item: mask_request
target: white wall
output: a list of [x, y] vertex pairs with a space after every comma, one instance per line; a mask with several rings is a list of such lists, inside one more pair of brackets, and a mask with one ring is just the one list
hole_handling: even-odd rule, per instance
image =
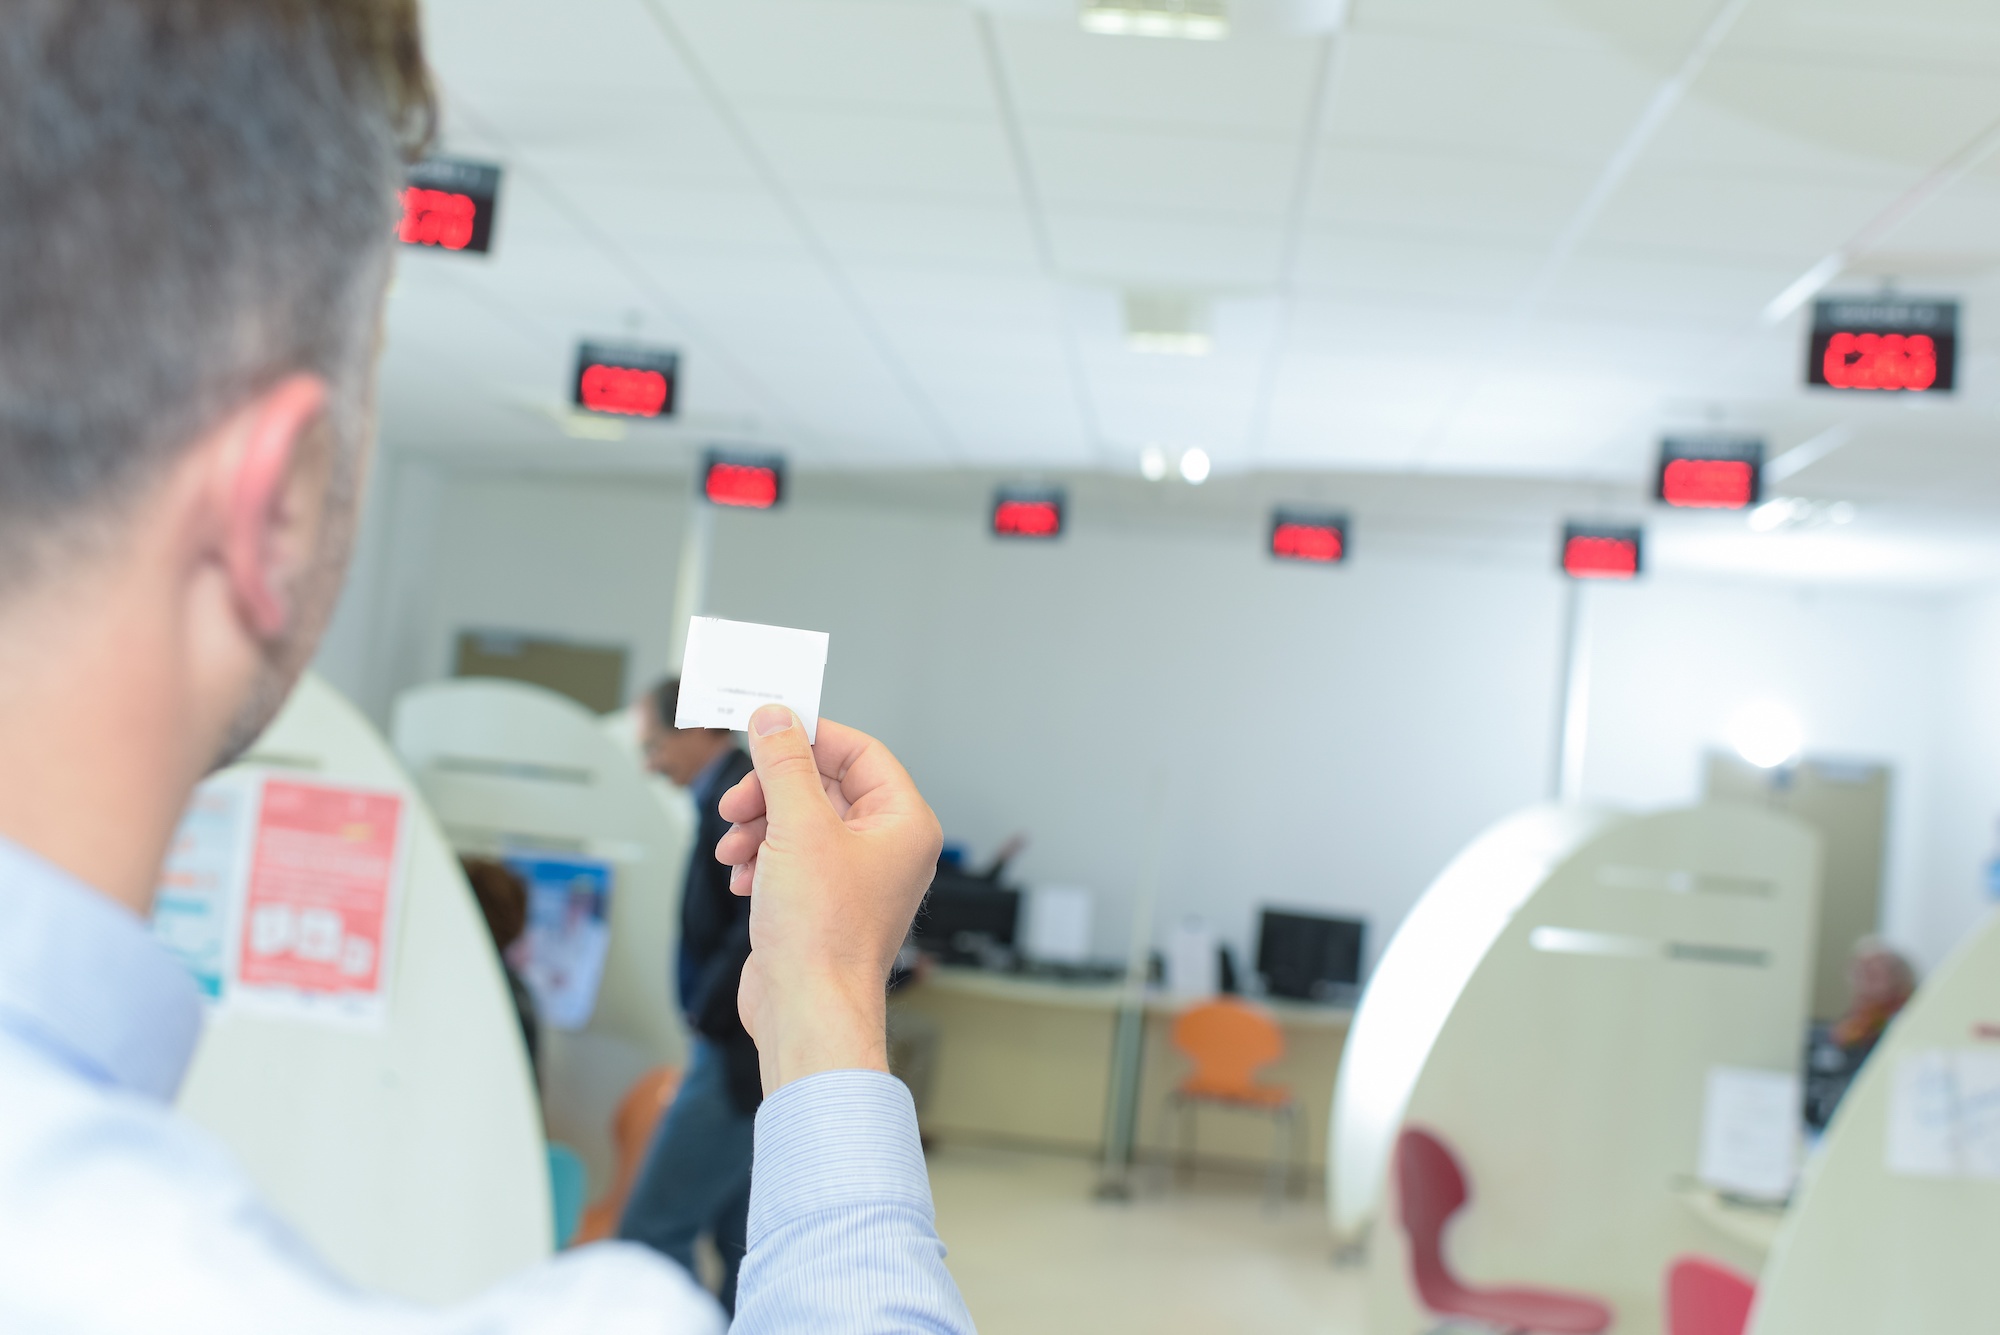
[[1942, 685], [1939, 692], [1940, 740], [1935, 796], [1925, 834], [1929, 855], [1926, 881], [1912, 932], [1919, 934], [1929, 963], [1940, 959], [1947, 950], [1966, 939], [1992, 908], [1983, 880], [1984, 866], [1996, 853], [1996, 825], [2000, 825], [2000, 594], [1983, 590], [1956, 601], [1948, 615], [1940, 655]]
[[1241, 948], [1253, 943], [1256, 904], [1286, 904], [1367, 915], [1375, 947], [1443, 862], [1485, 824], [1542, 795], [1546, 781], [1560, 589], [1544, 572], [1382, 558], [1336, 570], [1276, 566], [1241, 539], [1077, 528], [1058, 545], [1006, 545], [983, 534], [976, 517], [825, 512], [786, 515], [784, 545], [765, 545], [744, 518], [718, 544], [713, 606], [719, 614], [832, 631], [825, 709], [889, 740], [924, 786], [949, 832], [982, 854], [1016, 828], [1034, 839], [1019, 868], [1026, 877], [1086, 885], [1101, 895], [1098, 948], [1120, 954], [1127, 902], [1148, 854], [1147, 799], [1159, 774], [1168, 782], [1160, 923], [1200, 912]]
[[[1251, 945], [1257, 904], [1288, 904], [1367, 915], [1375, 951], [1440, 866], [1487, 823], [1546, 794], [1562, 585], [1539, 543], [1457, 547], [1364, 537], [1353, 562], [1336, 570], [1274, 566], [1250, 532], [1156, 516], [1072, 517], [1072, 532], [1051, 546], [1001, 544], [985, 535], [978, 507], [919, 504], [885, 486], [879, 504], [806, 496], [771, 514], [718, 513], [710, 611], [832, 632], [826, 711], [884, 737], [909, 763], [953, 837], [981, 856], [1016, 828], [1033, 836], [1021, 873], [1099, 891], [1098, 948], [1120, 954], [1127, 904], [1148, 852], [1147, 794], [1162, 773], [1168, 785], [1160, 924], [1201, 912], [1242, 949]], [[1982, 905], [1977, 882], [2000, 796], [2000, 692], [2000, 604], [1925, 594], [1866, 593], [1662, 575], [1630, 588], [1592, 588], [1593, 704], [1585, 796], [1648, 807], [1697, 797], [1701, 756], [1743, 697], [1773, 693], [1796, 703], [1816, 752], [1884, 760], [1895, 767], [1887, 914], [1890, 931], [1930, 963], [1956, 940]], [[686, 507], [686, 482], [459, 471], [418, 460], [390, 472], [368, 608], [345, 609], [336, 659], [378, 715], [401, 686], [448, 671], [451, 639], [463, 627], [513, 628], [632, 645], [634, 690], [664, 670], [673, 579]]]
[[1885, 932], [1930, 964], [1950, 943], [1934, 931], [1927, 902], [1932, 890], [1927, 839], [1940, 793], [1937, 746], [1943, 714], [1939, 689], [1952, 603], [1939, 595], [1829, 589], [1696, 578], [1657, 578], [1640, 585], [1589, 589], [1593, 657], [1591, 722], [1583, 779], [1586, 797], [1639, 808], [1692, 801], [1701, 793], [1703, 753], [1724, 748], [1723, 725], [1742, 703], [1765, 696], [1786, 702], [1801, 719], [1808, 755], [1884, 762], [1892, 767], [1883, 910]]

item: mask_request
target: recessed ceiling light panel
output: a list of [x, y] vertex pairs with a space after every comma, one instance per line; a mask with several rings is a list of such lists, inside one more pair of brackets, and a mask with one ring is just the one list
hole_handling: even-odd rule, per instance
[[1223, 0], [1083, 0], [1079, 17], [1085, 31], [1103, 35], [1215, 40], [1226, 36], [1229, 30], [1227, 10]]

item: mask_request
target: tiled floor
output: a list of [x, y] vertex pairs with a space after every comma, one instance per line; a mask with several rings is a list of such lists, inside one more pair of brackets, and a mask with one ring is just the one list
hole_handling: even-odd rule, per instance
[[1263, 1210], [1260, 1178], [1203, 1172], [1188, 1183], [1176, 1183], [1163, 1169], [1140, 1170], [1133, 1201], [1118, 1205], [1092, 1200], [1095, 1166], [1082, 1160], [996, 1149], [941, 1145], [929, 1158], [940, 1231], [950, 1251], [949, 1262], [983, 1335], [1206, 1335], [1363, 1335], [1363, 1271], [1335, 1266], [1323, 1203], [1318, 1197], [1290, 1200], [1273, 1215]]

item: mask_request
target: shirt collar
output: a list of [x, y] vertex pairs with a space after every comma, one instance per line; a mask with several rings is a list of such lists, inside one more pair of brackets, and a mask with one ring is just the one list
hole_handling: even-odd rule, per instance
[[80, 1074], [166, 1102], [175, 1096], [201, 1033], [202, 1015], [198, 986], [190, 973], [156, 941], [148, 924], [123, 906], [19, 846], [0, 837], [0, 1024], [18, 1031]]

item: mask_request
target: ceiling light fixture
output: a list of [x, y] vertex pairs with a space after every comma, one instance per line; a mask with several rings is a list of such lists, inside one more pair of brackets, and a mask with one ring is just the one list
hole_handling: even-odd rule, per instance
[[1748, 525], [1754, 532], [1771, 533], [1786, 529], [1813, 528], [1851, 524], [1858, 514], [1858, 508], [1849, 501], [1824, 502], [1798, 497], [1777, 497], [1755, 508], [1748, 515]]
[[1179, 471], [1184, 480], [1193, 485], [1201, 485], [1211, 474], [1211, 462], [1206, 452], [1198, 448], [1186, 450], [1182, 455], [1179, 462]]
[[1225, 0], [1083, 0], [1079, 16], [1082, 29], [1093, 34], [1213, 40], [1225, 37], [1229, 29]]
[[1209, 306], [1201, 299], [1183, 294], [1133, 291], [1124, 294], [1124, 311], [1127, 345], [1134, 352], [1159, 355], [1202, 356], [1210, 352], [1212, 344], [1208, 329]]

